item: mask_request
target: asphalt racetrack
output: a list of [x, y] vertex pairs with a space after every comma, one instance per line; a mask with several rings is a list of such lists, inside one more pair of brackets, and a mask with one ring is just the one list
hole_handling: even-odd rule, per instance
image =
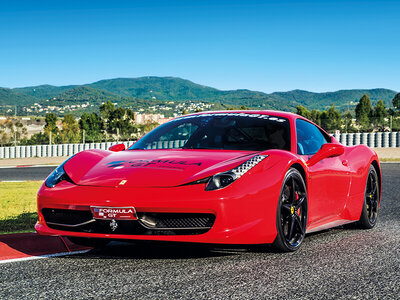
[[22, 167], [14, 168], [16, 167], [10, 168], [0, 168], [0, 181], [40, 181], [45, 179], [57, 166], [42, 166], [40, 167]]
[[266, 247], [247, 248], [227, 248], [199, 245], [152, 243], [141, 243], [127, 244], [115, 242], [101, 250], [93, 250], [84, 254], [0, 264], [0, 299], [73, 299], [77, 298], [134, 299], [308, 299], [399, 299], [400, 291], [400, 164], [382, 164], [384, 185], [382, 202], [377, 226], [371, 230], [362, 230], [351, 228], [337, 228], [314, 234], [307, 235], [304, 245], [298, 252], [286, 254], [276, 253]]

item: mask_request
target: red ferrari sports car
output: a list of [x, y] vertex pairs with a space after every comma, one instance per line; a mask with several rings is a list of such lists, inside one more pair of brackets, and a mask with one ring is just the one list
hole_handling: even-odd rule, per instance
[[379, 160], [375, 152], [364, 145], [345, 147], [315, 124], [300, 116], [294, 114], [274, 111], [227, 111], [223, 112], [207, 112], [182, 116], [160, 126], [150, 132], [127, 149], [121, 144], [113, 146], [108, 150], [86, 150], [70, 158], [49, 175], [38, 192], [38, 221], [35, 228], [39, 234], [67, 236], [77, 244], [99, 245], [114, 239], [148, 240], [231, 244], [272, 244], [282, 251], [294, 251], [300, 247], [307, 233], [354, 222], [363, 228], [372, 228], [376, 223], [380, 203], [382, 182]]

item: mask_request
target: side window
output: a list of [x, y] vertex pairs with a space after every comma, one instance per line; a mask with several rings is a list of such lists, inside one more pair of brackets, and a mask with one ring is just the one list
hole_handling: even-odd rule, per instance
[[298, 154], [305, 155], [312, 155], [316, 153], [320, 149], [323, 144], [327, 143], [326, 139], [319, 129], [314, 125], [308, 122], [301, 119], [296, 120], [297, 144], [297, 150]]

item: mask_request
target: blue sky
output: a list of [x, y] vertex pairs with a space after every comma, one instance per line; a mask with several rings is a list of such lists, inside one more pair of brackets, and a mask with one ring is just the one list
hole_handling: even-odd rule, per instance
[[119, 1], [58, 1], [16, 1], [1, 1], [0, 11], [0, 87], [14, 87], [47, 84], [60, 85], [89, 83], [102, 79], [119, 77], [162, 76], [174, 76], [222, 89], [248, 89], [268, 92], [301, 89], [313, 91], [332, 91], [341, 89], [382, 87], [400, 91], [400, 24], [399, 19], [400, 1], [218, 1], [165, 0]]

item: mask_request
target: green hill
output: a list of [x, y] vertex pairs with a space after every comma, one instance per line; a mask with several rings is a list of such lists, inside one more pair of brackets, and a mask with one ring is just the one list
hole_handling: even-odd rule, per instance
[[188, 80], [172, 77], [142, 77], [138, 78], [121, 78], [106, 80], [102, 80], [88, 85], [98, 89], [115, 93], [122, 96], [139, 98], [143, 99], [178, 100], [182, 101], [193, 100], [200, 100], [210, 102], [216, 102], [233, 105], [245, 105], [249, 107], [288, 110], [294, 110], [297, 105], [301, 104], [306, 106], [310, 109], [323, 109], [330, 106], [332, 102], [339, 108], [345, 109], [352, 102], [357, 102], [365, 93], [369, 94], [373, 104], [381, 98], [387, 106], [391, 106], [391, 100], [397, 92], [386, 89], [376, 89], [340, 90], [335, 92], [317, 93], [299, 90], [295, 90], [286, 92], [277, 92], [269, 94], [261, 92], [246, 90], [232, 90], [224, 91], [194, 83]]
[[90, 84], [91, 87], [112, 92], [124, 96], [146, 99], [154, 99], [174, 101], [204, 101], [214, 103], [220, 103], [239, 106], [244, 105], [251, 107], [288, 110], [293, 110], [296, 106], [283, 98], [283, 100], [265, 93], [247, 90], [233, 90], [223, 91], [210, 87], [194, 83], [188, 80], [172, 77], [159, 77], [149, 76], [151, 77], [129, 78], [120, 78], [107, 80], [103, 80]]
[[246, 90], [229, 90], [225, 91], [194, 83], [188, 80], [172, 77], [151, 77], [127, 78], [119, 78], [99, 81], [84, 85], [57, 86], [45, 85], [11, 89], [0, 89], [0, 105], [25, 105], [45, 100], [44, 104], [66, 104], [90, 102], [95, 105], [108, 100], [134, 108], [163, 103], [159, 101], [203, 101], [213, 103], [220, 103], [238, 106], [245, 105], [252, 108], [261, 109], [270, 109], [294, 111], [297, 105], [303, 105], [310, 109], [326, 109], [333, 102], [337, 108], [344, 110], [349, 106], [354, 107], [363, 94], [369, 94], [373, 104], [381, 98], [387, 106], [391, 106], [391, 100], [397, 92], [386, 89], [366, 89], [344, 90], [322, 93], [316, 93], [300, 90], [296, 90], [285, 92], [277, 92], [269, 94], [261, 92]]
[[343, 108], [356, 105], [360, 99], [364, 94], [369, 94], [372, 102], [374, 105], [378, 100], [382, 99], [386, 106], [392, 106], [391, 102], [396, 92], [388, 89], [356, 89], [352, 90], [341, 90], [334, 92], [316, 93], [300, 90], [295, 90], [287, 92], [277, 92], [270, 94], [272, 95], [301, 104], [307, 107], [323, 109], [334, 103], [336, 107]]
[[164, 101], [151, 99], [151, 100], [140, 99], [136, 99], [132, 97], [123, 97], [114, 93], [106, 91], [93, 88], [89, 86], [79, 86], [72, 89], [66, 91], [50, 99], [44, 101], [45, 105], [57, 106], [76, 105], [80, 105], [84, 104], [89, 103], [90, 107], [85, 108], [88, 109], [92, 107], [90, 110], [93, 111], [97, 110], [100, 105], [106, 101], [110, 101], [114, 103], [118, 103], [119, 106], [128, 107], [137, 110], [141, 108], [146, 109], [150, 106], [155, 105], [162, 104], [166, 103]]
[[76, 85], [60, 86], [45, 85], [41, 85], [39, 86], [35, 86], [18, 88], [14, 88], [13, 91], [15, 91], [21, 94], [32, 96], [39, 99], [44, 100], [52, 98], [64, 92], [65, 91], [72, 89], [76, 87]]
[[208, 99], [212, 98], [219, 90], [209, 87], [197, 84], [190, 81], [179, 78], [171, 77], [160, 77], [148, 76], [150, 77], [130, 78], [120, 78], [107, 80], [103, 80], [90, 84], [91, 87], [112, 92], [127, 97], [132, 97], [146, 99], [173, 100], [181, 100]]
[[67, 105], [80, 104], [88, 102], [91, 104], [98, 105], [109, 100], [112, 102], [117, 102], [121, 100], [121, 96], [110, 92], [98, 90], [88, 86], [79, 86], [72, 89], [66, 91], [47, 100], [48, 105], [54, 105], [58, 106]]
[[36, 102], [40, 102], [40, 100], [35, 97], [31, 96], [21, 93], [19, 93], [13, 90], [14, 89], [2, 88], [0, 86], [0, 105], [3, 106], [25, 105], [27, 105]]

